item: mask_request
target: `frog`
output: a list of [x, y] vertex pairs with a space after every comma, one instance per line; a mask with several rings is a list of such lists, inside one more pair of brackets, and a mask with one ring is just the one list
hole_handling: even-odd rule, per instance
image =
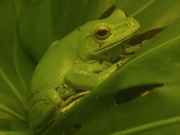
[[[132, 53], [132, 51], [128, 51], [126, 54], [127, 47], [126, 42], [132, 37], [139, 31], [140, 25], [138, 21], [131, 17], [128, 17], [123, 11], [118, 9], [113, 12], [109, 17], [102, 19], [91, 21], [79, 27], [69, 34], [60, 40], [55, 41], [51, 44], [46, 52], [37, 65], [32, 76], [30, 83], [30, 92], [31, 106], [28, 117], [29, 124], [30, 128], [36, 132], [42, 131], [56, 120], [60, 116], [68, 109], [62, 109], [67, 107], [68, 102], [72, 102], [73, 101], [68, 99], [78, 99], [73, 97], [82, 97], [99, 85], [115, 72], [129, 57], [125, 57]], [[132, 48], [127, 50], [133, 50]]]

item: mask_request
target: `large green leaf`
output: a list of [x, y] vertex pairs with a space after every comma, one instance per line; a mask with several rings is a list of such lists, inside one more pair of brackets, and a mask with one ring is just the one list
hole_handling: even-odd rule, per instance
[[114, 4], [114, 0], [104, 2], [103, 0], [95, 1], [97, 0], [75, 0], [77, 1], [71, 0], [67, 2], [67, 0], [37, 0], [39, 1], [32, 2], [27, 4], [24, 8], [20, 16], [19, 23], [19, 27], [20, 39], [24, 48], [28, 54], [30, 54], [37, 63], [49, 46], [54, 40], [58, 40], [64, 37], [64, 36], [68, 34], [78, 27], [87, 22], [91, 20], [97, 19], [107, 8]]
[[22, 131], [28, 128], [27, 120], [27, 116], [29, 108], [29, 101], [27, 92], [28, 92], [27, 88], [29, 80], [34, 68], [34, 65], [29, 59], [20, 47], [17, 35], [16, 23], [18, 15], [20, 10], [23, 6], [24, 2], [20, 0], [9, 0], [5, 1], [1, 1], [0, 12], [1, 25], [0, 26], [0, 82], [0, 133], [10, 133], [15, 132]]
[[158, 0], [135, 0], [137, 1], [131, 0], [118, 0], [116, 8], [119, 8], [126, 12], [129, 15], [134, 17], [140, 22], [141, 26], [141, 32], [139, 33], [142, 33], [149, 30], [157, 28], [165, 27], [168, 25], [170, 25], [177, 20], [180, 16], [180, 2], [177, 0], [168, 0], [164, 1]]
[[[170, 134], [179, 132], [179, 93], [179, 70], [180, 60], [179, 56], [180, 32], [180, 21], [178, 20], [180, 16], [180, 4], [179, 0], [168, 0], [164, 1], [150, 0], [130, 0], [104, 1], [86, 0], [82, 1], [78, 0], [72, 0], [68, 1], [64, 0], [31, 0], [27, 1], [21, 0], [7, 0], [5, 1], [0, 1], [0, 17], [1, 21], [0, 30], [0, 120], [0, 134], [31, 134], [31, 131], [28, 131], [28, 125], [27, 118], [29, 107], [28, 88], [28, 84], [35, 65], [32, 61], [33, 60], [37, 63], [44, 53], [52, 41], [62, 38], [77, 27], [91, 20], [106, 17], [112, 12], [114, 8], [121, 9], [138, 20], [141, 24], [140, 37], [141, 41], [145, 39], [151, 39], [143, 44], [139, 51], [113, 75], [82, 99], [69, 110], [61, 116], [49, 127], [41, 134], [61, 134], [66, 133], [66, 135], [73, 133], [77, 130], [76, 134], [80, 135], [89, 134], [153, 134], [157, 135], [162, 134]], [[131, 41], [139, 40], [138, 37]]]

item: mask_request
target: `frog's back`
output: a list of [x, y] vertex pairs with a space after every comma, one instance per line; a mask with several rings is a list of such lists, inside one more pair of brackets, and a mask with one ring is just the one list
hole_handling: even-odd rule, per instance
[[36, 67], [31, 80], [30, 85], [30, 90], [32, 95], [34, 95], [40, 91], [47, 89], [57, 89], [63, 86], [64, 76], [75, 63], [76, 55], [77, 55], [75, 51], [73, 49], [69, 49], [69, 45], [68, 42], [66, 43], [67, 40], [58, 41], [55, 41], [49, 48]]

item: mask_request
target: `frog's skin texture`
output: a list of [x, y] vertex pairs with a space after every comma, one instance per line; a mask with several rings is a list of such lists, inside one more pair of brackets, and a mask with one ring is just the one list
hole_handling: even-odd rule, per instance
[[[64, 100], [75, 94], [85, 90], [91, 90], [97, 86], [113, 73], [117, 70], [117, 69], [123, 62], [121, 55], [125, 53], [126, 47], [124, 47], [127, 40], [135, 34], [136, 34], [140, 27], [139, 23], [132, 18], [126, 17], [125, 13], [120, 10], [115, 10], [109, 17], [105, 19], [92, 21], [78, 28], [68, 35], [61, 40], [55, 41], [49, 48], [36, 67], [30, 84], [30, 93], [32, 100], [31, 109], [29, 115], [29, 123], [30, 127], [34, 130], [41, 130], [50, 124], [56, 118], [60, 115], [60, 107]], [[129, 51], [128, 53], [132, 53], [132, 51]]]

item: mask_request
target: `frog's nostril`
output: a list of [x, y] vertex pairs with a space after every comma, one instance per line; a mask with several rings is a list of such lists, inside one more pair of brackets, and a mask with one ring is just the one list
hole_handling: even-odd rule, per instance
[[135, 24], [134, 23], [130, 21], [126, 21], [126, 26], [135, 26]]

